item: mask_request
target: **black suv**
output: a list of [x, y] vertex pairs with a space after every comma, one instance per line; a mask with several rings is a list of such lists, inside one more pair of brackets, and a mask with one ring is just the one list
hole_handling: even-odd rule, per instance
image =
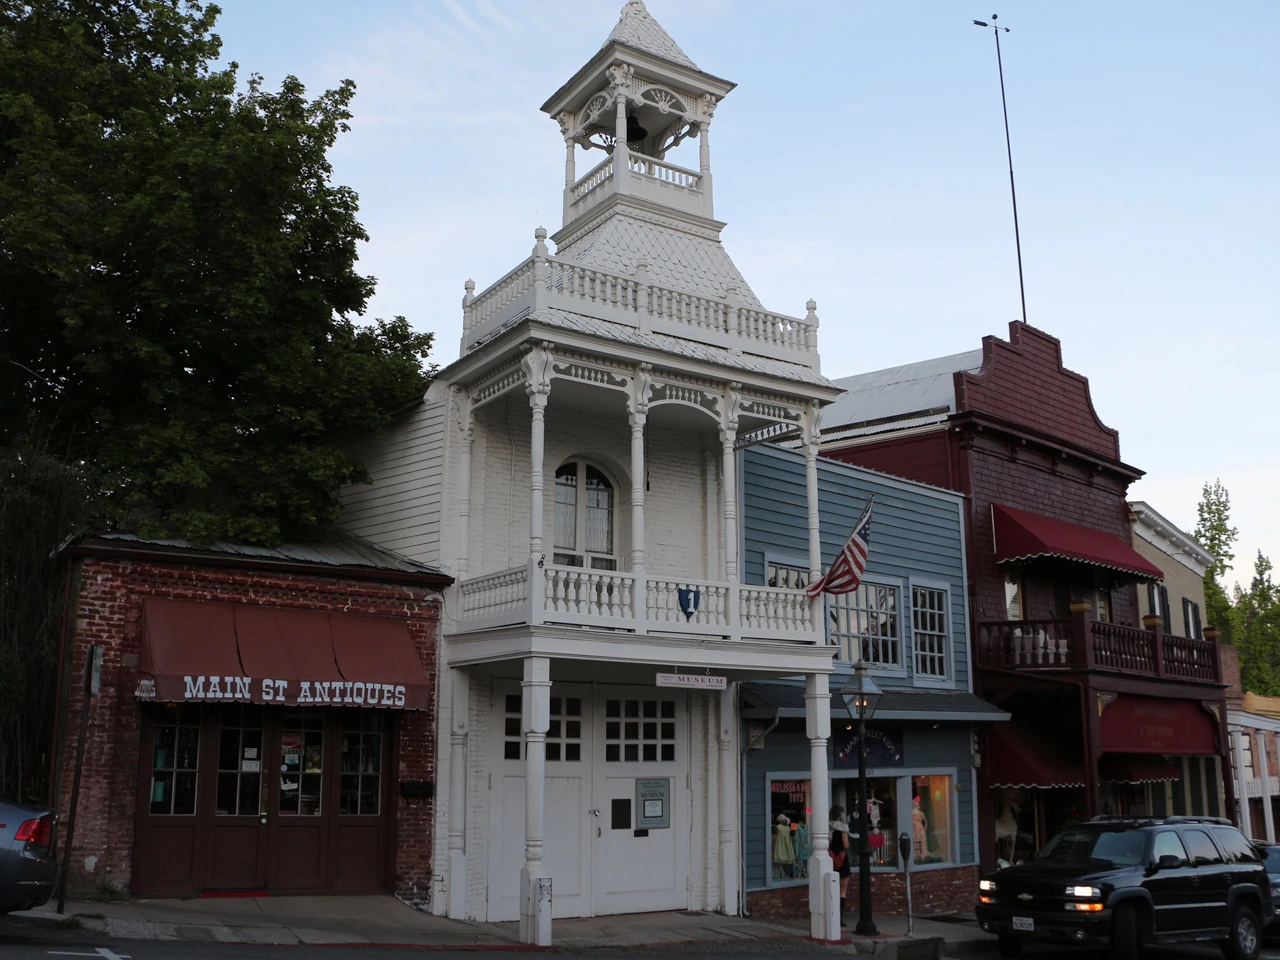
[[1133, 960], [1144, 945], [1218, 940], [1229, 960], [1256, 960], [1260, 953], [1263, 927], [1274, 917], [1268, 874], [1259, 851], [1227, 819], [1204, 817], [1170, 817], [1164, 820], [1101, 817], [1058, 833], [1032, 860], [999, 871], [981, 880], [976, 916], [983, 929], [998, 936], [1001, 957], [1018, 957], [1025, 943], [1047, 942], [1110, 945], [1118, 960]]

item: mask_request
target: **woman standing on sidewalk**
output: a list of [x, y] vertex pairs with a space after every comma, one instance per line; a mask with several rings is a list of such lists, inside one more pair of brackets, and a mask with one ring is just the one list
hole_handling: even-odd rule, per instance
[[839, 877], [840, 927], [844, 926], [843, 915], [851, 871], [850, 860], [850, 844], [848, 828], [843, 807], [835, 806], [830, 809], [830, 849], [833, 866]]

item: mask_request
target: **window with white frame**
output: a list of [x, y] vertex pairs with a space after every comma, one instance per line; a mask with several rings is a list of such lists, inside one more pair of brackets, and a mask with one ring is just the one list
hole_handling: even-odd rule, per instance
[[914, 669], [916, 676], [938, 679], [946, 679], [948, 675], [950, 619], [949, 612], [949, 597], [948, 590], [912, 585], [912, 606]]
[[827, 608], [831, 642], [840, 647], [839, 658], [848, 661], [862, 660], [870, 664], [896, 669], [903, 667], [899, 598], [899, 587], [865, 581], [849, 594], [827, 595]]
[[796, 589], [802, 589], [808, 585], [809, 579], [809, 572], [807, 568], [798, 564], [766, 559], [766, 586]]
[[553, 563], [563, 566], [587, 567], [602, 570], [617, 570], [614, 541], [614, 488], [608, 478], [598, 469], [585, 463], [576, 461], [567, 463], [558, 468], [555, 475], [555, 515]]

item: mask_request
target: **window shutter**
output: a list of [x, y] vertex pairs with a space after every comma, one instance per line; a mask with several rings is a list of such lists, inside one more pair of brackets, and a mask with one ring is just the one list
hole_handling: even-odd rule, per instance
[[1192, 616], [1191, 611], [1191, 601], [1184, 597], [1182, 602], [1184, 622], [1184, 636], [1189, 637], [1194, 637]]
[[1148, 613], [1154, 615], [1159, 614], [1159, 596], [1157, 586], [1154, 582], [1148, 584], [1147, 592], [1148, 596]]
[[1203, 639], [1200, 606], [1196, 603], [1192, 603], [1191, 606], [1193, 615], [1194, 627], [1194, 633], [1193, 635], [1195, 639]]
[[1164, 624], [1164, 632], [1167, 634], [1172, 633], [1172, 624], [1167, 587], [1163, 585], [1159, 586], [1160, 607], [1160, 612], [1163, 618]]

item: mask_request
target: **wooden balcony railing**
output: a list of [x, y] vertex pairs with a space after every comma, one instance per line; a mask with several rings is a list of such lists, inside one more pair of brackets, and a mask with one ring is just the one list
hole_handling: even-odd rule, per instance
[[1221, 683], [1221, 673], [1216, 641], [1165, 635], [1159, 626], [1149, 629], [1096, 621], [1085, 612], [1077, 612], [1069, 619], [982, 622], [978, 625], [976, 655], [980, 668], [1026, 671], [1061, 670], [1090, 670], [1202, 682]]

